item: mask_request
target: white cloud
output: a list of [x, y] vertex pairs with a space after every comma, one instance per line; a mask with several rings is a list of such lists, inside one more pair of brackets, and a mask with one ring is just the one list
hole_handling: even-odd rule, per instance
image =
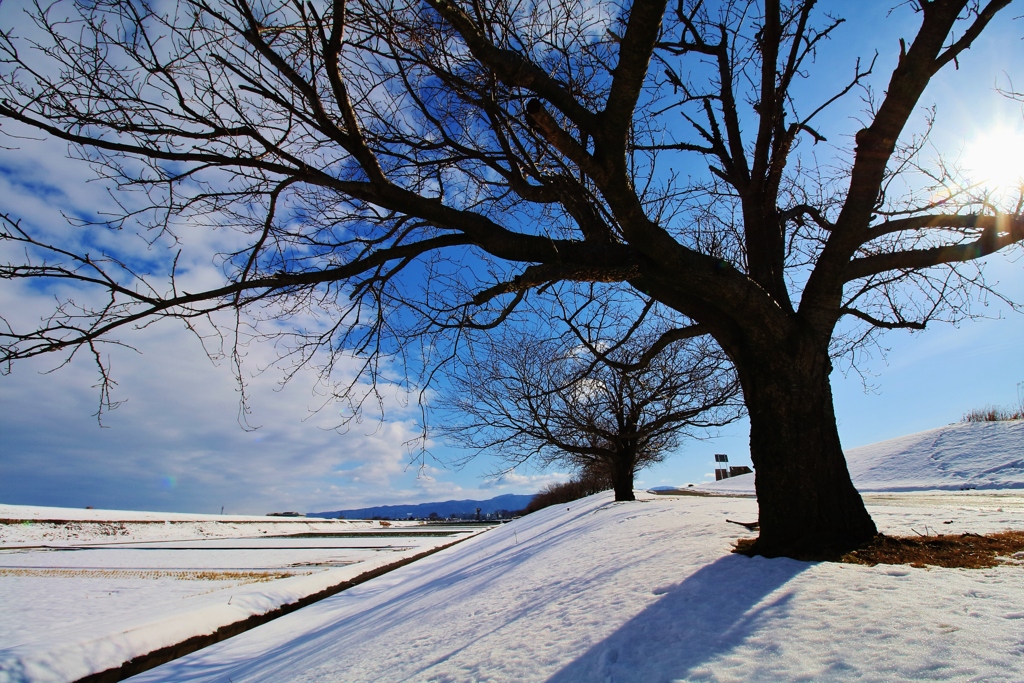
[[[306, 509], [311, 493], [327, 483], [355, 489], [360, 498], [383, 497], [395, 480], [405, 478], [409, 455], [405, 443], [418, 434], [409, 410], [389, 398], [384, 425], [369, 419], [341, 433], [331, 429], [339, 420], [334, 410], [313, 411], [319, 404], [313, 392], [317, 379], [313, 371], [303, 371], [281, 388], [273, 371], [249, 379], [252, 413], [248, 421], [260, 428], [246, 432], [239, 424], [239, 392], [228, 365], [215, 365], [205, 356], [198, 341], [172, 320], [145, 329], [126, 333], [125, 338], [142, 352], [111, 347], [108, 360], [118, 384], [115, 395], [126, 403], [104, 416], [105, 429], [92, 416], [97, 407], [96, 373], [87, 356], [81, 353], [66, 367], [46, 375], [56, 359], [45, 357], [15, 364], [11, 375], [0, 378], [0, 430], [5, 436], [5, 456], [0, 466], [0, 499], [11, 502], [216, 511], [222, 505], [236, 512], [264, 512], [274, 509]], [[7, 288], [0, 292], [0, 309], [25, 319], [48, 302], [43, 295]], [[249, 350], [252, 366], [267, 366], [275, 352], [269, 345], [256, 345]]]
[[[422, 468], [407, 445], [419, 435], [416, 406], [394, 391], [385, 395], [386, 423], [368, 419], [340, 433], [332, 429], [339, 417], [331, 405], [315, 413], [323, 398], [313, 393], [318, 381], [313, 371], [303, 371], [282, 388], [273, 370], [249, 379], [252, 432], [239, 426], [239, 392], [227, 363], [214, 364], [205, 356], [198, 341], [173, 320], [125, 334], [139, 352], [111, 346], [108, 358], [123, 406], [105, 415], [102, 429], [93, 416], [97, 406], [96, 373], [88, 356], [79, 355], [67, 366], [47, 375], [56, 360], [45, 357], [15, 364], [11, 374], [0, 378], [0, 433], [4, 433], [4, 456], [0, 461], [0, 501], [12, 503], [214, 512], [263, 513], [275, 510], [314, 511], [459, 498], [487, 499], [501, 492], [532, 493], [569, 475], [561, 473], [512, 473], [483, 481], [475, 469], [454, 471], [435, 465], [428, 454]], [[0, 289], [0, 308], [26, 320], [47, 303], [45, 295], [11, 287]], [[269, 345], [253, 345], [249, 350], [251, 367], [266, 366], [275, 352]], [[473, 466], [480, 470], [492, 465], [485, 459]]]
[[566, 482], [571, 477], [571, 473], [555, 472], [526, 475], [513, 471], [501, 475], [492, 479], [486, 480], [480, 485], [482, 489], [505, 489], [515, 487], [519, 488], [528, 487], [534, 490], [539, 490], [551, 484]]
[[[282, 374], [270, 368], [278, 352], [269, 344], [250, 344], [243, 367], [253, 412], [245, 421], [260, 428], [247, 432], [239, 425], [239, 391], [228, 362], [211, 363], [198, 340], [177, 321], [165, 320], [142, 330], [126, 330], [120, 339], [142, 352], [109, 345], [101, 348], [117, 382], [114, 398], [127, 401], [105, 417], [102, 429], [92, 416], [98, 406], [97, 373], [87, 353], [78, 353], [70, 365], [47, 375], [62, 359], [54, 355], [16, 363], [8, 376], [0, 377], [0, 433], [4, 434], [4, 456], [0, 461], [0, 501], [29, 503], [210, 511], [263, 512], [274, 509], [312, 509], [317, 502], [332, 503], [340, 497], [368, 504], [387, 502], [392, 490], [415, 487], [416, 475], [406, 443], [417, 436], [416, 411], [409, 409], [409, 397], [399, 390], [381, 392], [387, 422], [379, 425], [374, 414], [338, 433], [338, 405], [324, 404], [324, 389], [314, 371], [305, 368], [283, 387], [278, 385]], [[167, 241], [153, 247], [127, 229], [122, 232], [71, 227], [61, 213], [93, 220], [116, 209], [102, 182], [86, 182], [95, 176], [86, 164], [67, 161], [65, 143], [27, 139], [16, 141], [18, 152], [0, 150], [0, 209], [22, 220], [24, 226], [40, 237], [96, 254], [115, 243], [120, 255], [150, 265], [158, 284], [176, 252]], [[234, 232], [189, 223], [178, 227], [183, 239], [178, 265], [179, 287], [194, 290], [222, 283], [223, 276], [212, 254], [233, 250], [243, 238]], [[57, 284], [37, 289], [22, 282], [6, 282], [0, 290], [0, 311], [13, 326], [31, 327], [54, 306], [54, 298], [72, 297], [83, 306], [100, 301], [92, 294]], [[331, 379], [351, 378], [356, 364], [341, 362]], [[2, 260], [22, 258], [17, 245], [0, 245]], [[16, 129], [5, 122], [5, 133]]]

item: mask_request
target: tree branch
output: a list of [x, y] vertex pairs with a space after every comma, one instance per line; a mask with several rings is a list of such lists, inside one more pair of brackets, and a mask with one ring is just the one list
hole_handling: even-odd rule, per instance
[[581, 129], [593, 133], [597, 127], [597, 117], [583, 106], [560, 84], [539, 67], [517, 52], [496, 46], [482, 34], [472, 19], [451, 0], [425, 0], [427, 4], [440, 14], [460, 35], [473, 55], [496, 74], [506, 84], [527, 89], [555, 106]]
[[[918, 270], [939, 265], [950, 264], [972, 261], [993, 253], [1007, 246], [1024, 241], [1024, 220], [1003, 215], [998, 217], [976, 217], [979, 227], [984, 224], [982, 232], [978, 239], [968, 243], [905, 251], [867, 256], [853, 259], [846, 270], [845, 277], [847, 282], [872, 275], [895, 270]], [[965, 216], [953, 218], [969, 219], [961, 221], [965, 223], [974, 217]]]
[[613, 72], [613, 78], [605, 108], [601, 115], [603, 125], [594, 135], [603, 143], [598, 154], [617, 164], [622, 160], [621, 150], [626, 149], [627, 135], [632, 122], [635, 108], [647, 75], [652, 53], [659, 34], [667, 0], [633, 0], [625, 33], [619, 44], [619, 60]]
[[841, 315], [851, 315], [860, 319], [870, 324], [875, 327], [885, 329], [903, 329], [922, 330], [926, 329], [926, 324], [922, 322], [907, 321], [903, 320], [894, 321], [886, 321], [878, 319], [862, 311], [852, 308], [844, 307], [839, 310]]

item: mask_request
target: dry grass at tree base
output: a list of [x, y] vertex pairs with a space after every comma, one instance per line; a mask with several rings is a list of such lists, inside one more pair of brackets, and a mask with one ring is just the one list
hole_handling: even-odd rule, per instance
[[[873, 566], [879, 564], [900, 564], [920, 568], [931, 566], [954, 568], [989, 568], [997, 566], [1005, 562], [1004, 558], [1014, 557], [1024, 550], [1024, 531], [1008, 531], [985, 536], [969, 533], [958, 535], [943, 535], [908, 537], [892, 537], [880, 534], [867, 544], [858, 549], [831, 557], [803, 558]], [[748, 555], [756, 539], [742, 539], [737, 542], [734, 552]]]

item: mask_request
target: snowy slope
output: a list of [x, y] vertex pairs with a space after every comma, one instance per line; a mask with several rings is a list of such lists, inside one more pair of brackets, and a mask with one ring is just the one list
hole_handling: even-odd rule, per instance
[[[606, 492], [569, 505], [548, 508], [268, 624], [135, 677], [131, 681], [272, 681], [277, 682], [448, 681], [656, 682], [674, 680], [765, 681], [1024, 680], [1024, 565], [1004, 566], [989, 570], [914, 569], [900, 566], [869, 567], [736, 556], [728, 551], [744, 530], [725, 519], [756, 519], [756, 501], [738, 498], [678, 496], [615, 504]], [[871, 507], [880, 529], [893, 534], [935, 526], [952, 532], [1024, 527], [1024, 511]]]
[[135, 521], [108, 521], [110, 511], [69, 511], [80, 519], [61, 522], [61, 509], [49, 509], [34, 519], [18, 506], [5, 506], [9, 517], [0, 519], [0, 683], [65, 683], [118, 666], [131, 659], [308, 597], [368, 572], [485, 530], [481, 527], [433, 527], [405, 524], [383, 529], [378, 523], [317, 520], [182, 520], [153, 521], [151, 513], [123, 512], [118, 517]]
[[[1024, 488], [1024, 420], [1002, 422], [958, 423], [846, 451], [847, 462], [855, 486], [862, 492], [981, 489], [1009, 489]], [[742, 476], [694, 487], [710, 492], [754, 494], [754, 474]]]
[[[642, 495], [644, 501], [617, 503], [606, 493], [532, 514], [251, 631], [138, 676], [134, 681], [326, 681], [550, 681], [554, 682], [707, 680], [722, 681], [781, 681], [1024, 680], [1024, 557], [990, 570], [915, 569], [901, 566], [868, 567], [740, 557], [729, 552], [736, 539], [750, 533], [726, 520], [754, 521], [758, 510], [753, 498]], [[1022, 422], [951, 426], [849, 451], [852, 472], [862, 490], [883, 491], [864, 498], [881, 532], [892, 534], [989, 532], [1024, 527], [1024, 479], [1021, 475]], [[0, 681], [69, 681], [62, 674], [86, 652], [69, 651], [56, 631], [48, 649], [33, 644], [0, 666]], [[90, 644], [122, 656], [148, 643], [173, 642], [179, 624], [166, 620]], [[252, 600], [272, 598], [289, 583], [323, 579], [319, 573], [244, 587]], [[222, 611], [236, 602], [217, 598], [219, 591], [201, 597]], [[957, 490], [966, 486], [1008, 489], [996, 493]], [[735, 486], [753, 477], [740, 477], [723, 483]]]

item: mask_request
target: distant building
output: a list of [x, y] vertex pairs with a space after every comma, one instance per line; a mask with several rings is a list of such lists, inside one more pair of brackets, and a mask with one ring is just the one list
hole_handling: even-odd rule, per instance
[[303, 513], [292, 511], [286, 511], [284, 512], [275, 512], [267, 513], [266, 517], [267, 516], [284, 517], [306, 517], [305, 513]]
[[728, 463], [728, 458], [727, 454], [715, 454], [716, 469], [715, 470], [715, 479], [718, 481], [732, 477], [752, 473], [753, 470], [747, 466], [730, 466]]

